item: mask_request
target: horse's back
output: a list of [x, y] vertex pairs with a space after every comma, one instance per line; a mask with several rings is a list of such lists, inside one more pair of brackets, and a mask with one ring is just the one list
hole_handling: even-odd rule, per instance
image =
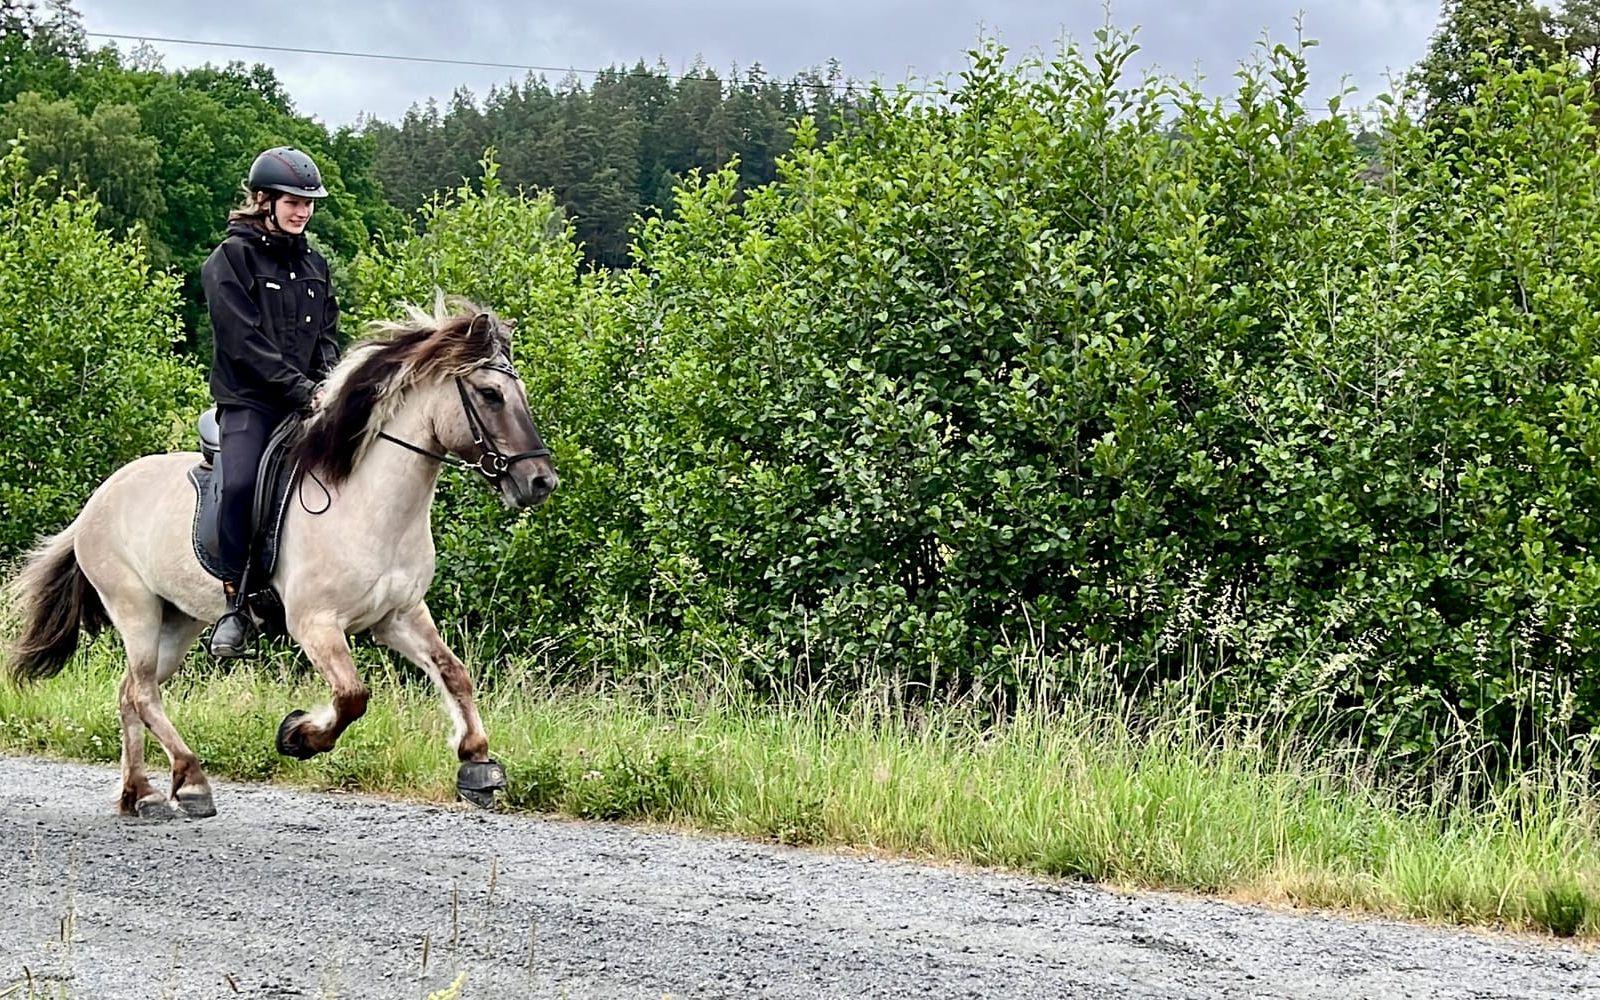
[[186, 473], [201, 460], [197, 452], [178, 452], [143, 456], [119, 468], [93, 493], [80, 515], [76, 546], [81, 564], [98, 589], [102, 584], [95, 578], [125, 580], [131, 572], [147, 590], [195, 617], [209, 617], [221, 605], [220, 586], [204, 571], [193, 551], [192, 530], [196, 504], [195, 490]]
[[192, 516], [194, 499], [192, 487], [187, 488], [187, 497], [178, 487], [187, 485], [187, 471], [202, 460], [198, 452], [172, 452], [141, 456], [120, 467], [102, 482], [85, 504], [82, 516], [100, 517], [102, 511], [133, 510], [147, 516], [156, 513], [150, 508], [129, 507], [129, 502], [140, 499], [165, 506], [175, 495], [187, 501]]

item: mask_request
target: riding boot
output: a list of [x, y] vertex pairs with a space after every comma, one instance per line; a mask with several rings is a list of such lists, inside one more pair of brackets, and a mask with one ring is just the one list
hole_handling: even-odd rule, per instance
[[243, 595], [239, 587], [231, 583], [223, 583], [227, 601], [227, 611], [215, 625], [210, 642], [210, 653], [218, 658], [237, 658], [247, 654], [254, 629], [254, 623], [245, 609]]

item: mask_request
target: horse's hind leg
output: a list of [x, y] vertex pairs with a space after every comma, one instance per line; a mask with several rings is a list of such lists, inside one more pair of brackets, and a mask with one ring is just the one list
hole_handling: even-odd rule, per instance
[[215, 814], [210, 786], [198, 760], [166, 715], [163, 706], [153, 658], [147, 668], [133, 674], [135, 704], [142, 720], [165, 750], [171, 764], [171, 781], [170, 798], [190, 816], [200, 818]]
[[458, 792], [463, 799], [482, 807], [491, 807], [495, 793], [505, 787], [504, 769], [488, 755], [488, 739], [475, 704], [473, 685], [464, 663], [450, 649], [439, 634], [426, 604], [422, 603], [406, 612], [395, 614], [374, 628], [373, 635], [380, 642], [399, 652], [425, 672], [436, 685], [453, 722], [452, 746], [461, 762], [457, 778]]
[[197, 758], [165, 714], [159, 687], [163, 665], [173, 670], [198, 633], [186, 619], [155, 595], [122, 591], [106, 598], [107, 611], [122, 637], [127, 656], [127, 671], [119, 696], [123, 735], [124, 781], [121, 804], [125, 813], [131, 797], [135, 814], [148, 818], [169, 818], [172, 814], [171, 806], [154, 795], [144, 774], [142, 734], [134, 723], [137, 718], [161, 744], [171, 762], [172, 776], [169, 798], [191, 816], [213, 816], [210, 788]]
[[[207, 624], [192, 618], [168, 603], [164, 609], [155, 678], [158, 693], [154, 708], [164, 722], [166, 717], [159, 698], [159, 687], [183, 665], [188, 653]], [[168, 753], [173, 762], [172, 793], [182, 811], [191, 818], [203, 818], [216, 815], [212, 790], [200, 764], [168, 721], [167, 725], [177, 746], [186, 756], [174, 755], [170, 747]], [[169, 745], [162, 740], [164, 748]]]
[[136, 705], [134, 680], [130, 657], [130, 666], [119, 685], [118, 700], [122, 742], [122, 785], [118, 803], [120, 811], [124, 816], [166, 819], [173, 815], [164, 795], [154, 790], [149, 782], [144, 760], [144, 741], [145, 727]]
[[130, 587], [103, 597], [108, 614], [122, 639], [125, 651], [126, 669], [118, 691], [119, 718], [122, 738], [122, 786], [119, 798], [119, 811], [125, 815], [167, 820], [174, 815], [165, 797], [153, 789], [146, 773], [144, 757], [144, 733], [148, 722], [143, 703], [146, 684], [153, 686], [158, 660], [162, 629], [162, 602], [153, 595]]

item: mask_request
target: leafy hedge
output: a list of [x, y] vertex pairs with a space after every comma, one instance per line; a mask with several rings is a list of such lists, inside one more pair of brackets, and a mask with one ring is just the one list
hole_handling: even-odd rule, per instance
[[642, 224], [633, 274], [580, 276], [571, 246], [549, 239], [551, 206], [490, 188], [431, 208], [425, 236], [369, 254], [356, 267], [386, 297], [427, 297], [433, 284], [485, 297], [524, 320], [520, 358], [566, 483], [549, 508], [510, 528], [487, 500], [452, 500], [445, 534], [452, 617], [493, 636], [556, 647], [583, 671], [625, 671], [647, 635], [654, 661], [737, 661], [754, 681], [856, 687], [886, 675], [941, 691], [1029, 686], [1020, 649], [1062, 655], [1111, 648], [1127, 677], [1203, 679], [1218, 706], [1288, 713], [1350, 709], [1371, 736], [1417, 750], [1459, 718], [1508, 740], [1554, 724], [1587, 730], [1596, 717], [1600, 425], [1593, 343], [1600, 304], [1595, 119], [1582, 84], [1553, 71], [1506, 72], [1487, 85], [1444, 142], [1396, 110], [1382, 120], [1379, 159], [1358, 117], [1307, 110], [1301, 53], [1280, 48], [1245, 73], [1236, 104], [1122, 76], [1131, 44], [1111, 34], [1089, 55], [1071, 48], [1045, 64], [1009, 64], [998, 49], [980, 50], [945, 102], [891, 100], [847, 135], [821, 146], [803, 125], [777, 183], [741, 197], [731, 170], [686, 184], [675, 218]]
[[21, 145], [13, 141], [0, 161], [0, 429], [0, 556], [15, 556], [41, 534], [63, 528], [101, 480], [129, 459], [190, 442], [189, 423], [204, 405], [205, 389], [201, 371], [173, 351], [182, 334], [177, 280], [151, 270], [144, 250], [138, 243], [118, 241], [96, 227], [97, 203], [89, 196], [45, 197], [46, 179], [29, 181]]

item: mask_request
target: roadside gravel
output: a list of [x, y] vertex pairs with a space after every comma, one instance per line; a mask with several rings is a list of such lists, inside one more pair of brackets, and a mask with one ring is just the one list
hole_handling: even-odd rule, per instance
[[1128, 895], [1086, 886], [599, 824], [505, 815], [216, 781], [218, 817], [150, 824], [119, 819], [110, 807], [118, 778], [113, 768], [0, 756], [0, 959], [0, 998], [25, 998], [30, 975], [40, 996], [82, 998], [292, 997], [423, 998], [465, 976], [461, 997], [733, 998], [931, 997], [1402, 998], [1600, 997], [1600, 962], [1580, 947], [1476, 933], [1291, 913], [1162, 894]]

